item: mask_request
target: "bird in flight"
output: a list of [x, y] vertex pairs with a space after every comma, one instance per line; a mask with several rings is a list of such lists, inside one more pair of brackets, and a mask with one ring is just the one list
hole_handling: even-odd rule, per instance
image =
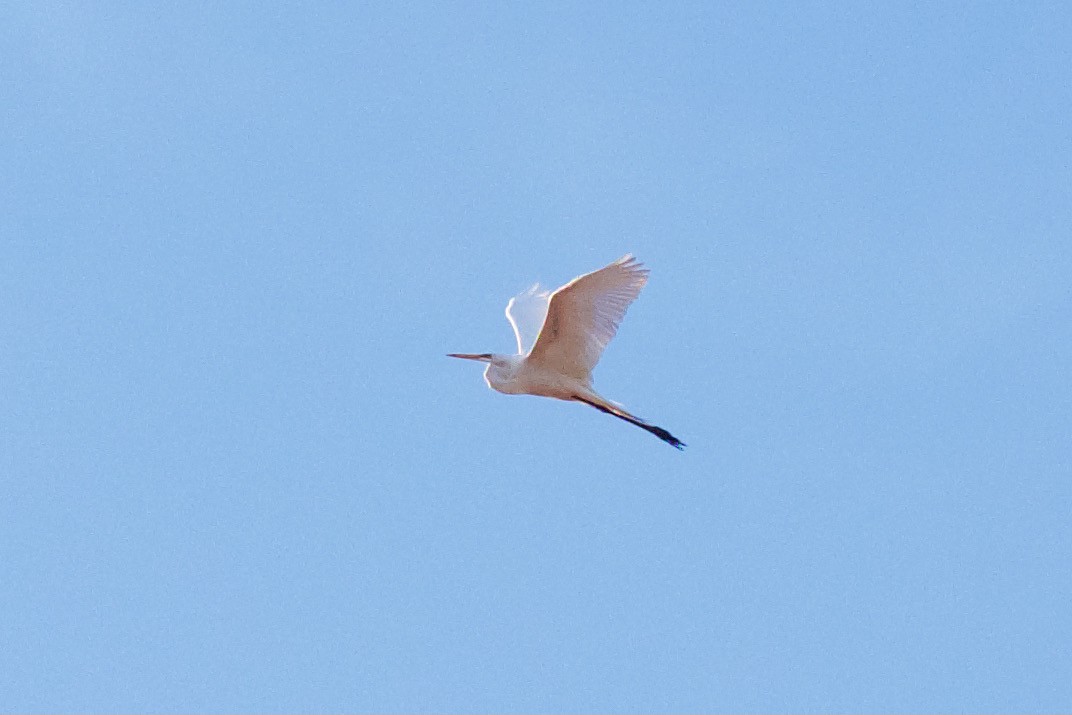
[[649, 271], [630, 254], [603, 268], [578, 277], [552, 292], [542, 291], [536, 286], [510, 300], [506, 308], [506, 316], [513, 327], [518, 347], [517, 355], [483, 354], [451, 354], [447, 356], [489, 363], [483, 375], [489, 387], [504, 394], [526, 394], [580, 402], [642, 428], [678, 449], [686, 445], [663, 428], [650, 424], [596, 393], [592, 386], [591, 373], [617, 329], [629, 306], [637, 297], [647, 281]]

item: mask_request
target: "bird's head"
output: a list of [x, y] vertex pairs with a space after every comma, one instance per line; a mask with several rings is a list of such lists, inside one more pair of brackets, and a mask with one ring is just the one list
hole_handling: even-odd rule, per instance
[[484, 374], [489, 380], [494, 379], [498, 380], [506, 379], [514, 373], [522, 357], [518, 355], [505, 355], [486, 353], [482, 354], [448, 354], [449, 357], [478, 361], [489, 364]]

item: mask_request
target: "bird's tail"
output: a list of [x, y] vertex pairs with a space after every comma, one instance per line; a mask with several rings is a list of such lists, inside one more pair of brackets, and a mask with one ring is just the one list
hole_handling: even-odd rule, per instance
[[600, 411], [614, 416], [639, 427], [651, 433], [679, 450], [683, 449], [686, 445], [663, 428], [652, 425], [626, 411], [623, 407], [601, 397], [593, 392], [582, 395], [578, 394], [573, 395], [572, 400], [584, 403]]

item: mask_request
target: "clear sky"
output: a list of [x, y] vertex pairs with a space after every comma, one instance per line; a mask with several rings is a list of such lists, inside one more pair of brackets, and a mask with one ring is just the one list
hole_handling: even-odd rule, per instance
[[[1072, 709], [1072, 13], [1064, 2], [869, 3], [101, 3], [15, 0], [0, 12], [0, 711], [1051, 711]], [[536, 280], [555, 286], [629, 252], [648, 263], [652, 277], [596, 371], [596, 388], [689, 443], [684, 453], [588, 407], [488, 391], [478, 368], [444, 353], [511, 350], [505, 301]]]

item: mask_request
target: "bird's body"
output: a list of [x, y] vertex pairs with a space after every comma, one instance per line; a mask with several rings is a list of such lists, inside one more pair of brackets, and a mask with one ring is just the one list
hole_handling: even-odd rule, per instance
[[[629, 254], [602, 269], [580, 276], [552, 293], [540, 292], [534, 287], [511, 300], [506, 308], [506, 315], [514, 329], [519, 349], [517, 355], [481, 354], [449, 354], [453, 357], [488, 362], [484, 377], [489, 387], [504, 394], [528, 394], [584, 403], [645, 429], [680, 450], [684, 444], [664, 429], [651, 425], [597, 394], [592, 387], [591, 373], [606, 346], [614, 336], [629, 305], [636, 299], [647, 280], [648, 271]], [[531, 330], [539, 321], [538, 333]]]
[[548, 370], [540, 363], [528, 360], [525, 355], [496, 355], [485, 370], [485, 380], [490, 388], [505, 394], [527, 394], [564, 399], [569, 399], [563, 396], [570, 392], [574, 381], [558, 373]]

